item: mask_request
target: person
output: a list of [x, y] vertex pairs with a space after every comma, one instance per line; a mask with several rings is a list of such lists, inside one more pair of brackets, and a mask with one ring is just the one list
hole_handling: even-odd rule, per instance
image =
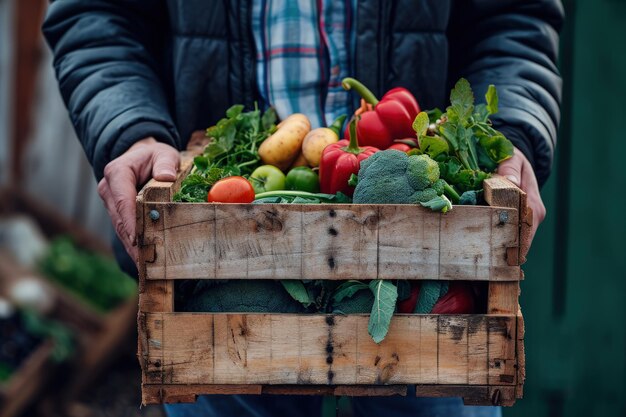
[[[250, 0], [197, 2], [169, 0], [62, 0], [52, 1], [42, 30], [54, 54], [54, 64], [62, 94], [72, 121], [99, 182], [98, 189], [117, 231], [116, 255], [126, 270], [132, 270], [137, 255], [134, 204], [137, 188], [151, 178], [166, 182], [175, 179], [179, 159], [177, 151], [185, 148], [191, 133], [215, 123], [232, 104], [275, 106], [280, 117], [299, 111], [309, 115], [314, 128], [327, 122], [336, 114], [353, 112], [358, 100], [341, 89], [340, 81], [345, 75], [358, 78], [379, 96], [394, 86], [408, 87], [423, 108], [444, 107], [450, 88], [461, 75], [470, 81], [479, 98], [490, 84], [496, 84], [500, 100], [499, 113], [492, 118], [494, 126], [515, 144], [514, 156], [500, 165], [499, 172], [526, 191], [534, 219], [534, 232], [546, 213], [538, 190], [549, 176], [556, 140], [562, 84], [556, 66], [559, 32], [564, 16], [559, 0], [419, 0], [347, 0]], [[170, 416], [213, 416], [222, 415], [257, 416], [319, 414], [319, 397], [287, 397], [277, 400], [260, 397], [201, 397], [195, 405], [167, 407]], [[499, 408], [463, 408], [459, 399], [406, 399], [381, 398], [354, 400], [355, 415], [499, 415]]]

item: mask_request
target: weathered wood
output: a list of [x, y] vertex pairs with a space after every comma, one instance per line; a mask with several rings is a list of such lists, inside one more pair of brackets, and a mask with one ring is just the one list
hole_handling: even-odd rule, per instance
[[[404, 384], [485, 384], [488, 375], [490, 384], [503, 385], [516, 383], [511, 366], [515, 366], [515, 326], [516, 316], [472, 316], [398, 315], [393, 318], [387, 338], [377, 346], [367, 333], [368, 315], [332, 316], [318, 315], [174, 313], [145, 313], [147, 351], [142, 364], [149, 383], [191, 384], [350, 384], [359, 385]], [[480, 345], [489, 355], [479, 354], [482, 362], [470, 355]]]
[[138, 198], [142, 202], [170, 202], [175, 192], [180, 189], [181, 183], [193, 168], [193, 157], [198, 154], [200, 150], [196, 150], [183, 152], [181, 154], [180, 164], [176, 180], [172, 182], [163, 182], [152, 179], [145, 185], [139, 193]]
[[[521, 228], [520, 221], [520, 213], [525, 212], [526, 206], [525, 194], [510, 181], [503, 177], [499, 176], [495, 176], [484, 182], [484, 193], [486, 202], [492, 206], [508, 207], [512, 210], [502, 210], [499, 215], [504, 220], [505, 218], [509, 219], [509, 212], [515, 210], [517, 214], [516, 218], [508, 221], [516, 225], [516, 234], [518, 238], [515, 245], [509, 245], [505, 247], [504, 255], [507, 260], [507, 264], [520, 264], [522, 257], [520, 251], [520, 245], [519, 236]], [[488, 301], [487, 312], [491, 314], [516, 314], [518, 309], [519, 289], [519, 282], [512, 283], [490, 283], [488, 291]], [[520, 268], [519, 272], [520, 278], [523, 276]]]
[[[144, 203], [141, 255], [145, 261], [146, 279], [291, 279], [296, 276], [305, 279], [373, 279], [377, 278], [517, 281], [521, 277], [519, 265], [509, 265], [506, 255], [507, 248], [518, 245], [518, 210], [496, 207], [459, 206], [444, 215], [417, 206], [351, 205], [272, 205], [180, 203]], [[412, 219], [404, 227], [404, 234], [400, 233], [405, 219]]]
[[518, 398], [523, 398], [523, 387], [524, 385], [526, 372], [525, 367], [525, 358], [524, 337], [525, 333], [524, 320], [521, 310], [519, 308], [517, 318], [517, 336], [516, 347], [517, 369], [517, 383], [515, 397]]

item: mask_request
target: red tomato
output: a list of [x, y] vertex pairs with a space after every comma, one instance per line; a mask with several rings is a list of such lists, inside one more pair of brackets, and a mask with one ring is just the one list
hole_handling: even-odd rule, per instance
[[393, 149], [398, 150], [403, 152], [407, 152], [412, 149], [409, 145], [402, 143], [395, 143], [388, 148], [389, 149]]
[[255, 198], [255, 192], [251, 182], [240, 176], [232, 176], [220, 180], [213, 185], [208, 194], [207, 199], [208, 202], [228, 203], [251, 203]]

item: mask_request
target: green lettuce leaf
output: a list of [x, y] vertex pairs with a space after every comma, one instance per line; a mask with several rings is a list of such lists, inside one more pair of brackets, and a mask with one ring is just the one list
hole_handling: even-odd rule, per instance
[[398, 295], [396, 286], [392, 282], [383, 280], [373, 280], [369, 283], [369, 287], [374, 295], [375, 299], [370, 316], [368, 327], [368, 331], [375, 343], [379, 343], [383, 341], [388, 332], [390, 324], [395, 308]]

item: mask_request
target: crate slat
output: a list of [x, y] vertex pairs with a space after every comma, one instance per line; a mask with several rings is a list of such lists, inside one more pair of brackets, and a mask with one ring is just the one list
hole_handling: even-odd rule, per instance
[[[397, 315], [392, 322], [386, 339], [377, 346], [367, 334], [368, 315], [331, 316], [327, 315], [192, 313], [145, 313], [147, 351], [143, 359], [149, 383], [180, 384], [317, 384], [325, 385], [346, 384], [364, 385], [399, 384], [468, 384], [515, 385], [515, 376], [516, 316], [428, 315]], [[479, 345], [489, 354], [469, 355], [475, 351]]]
[[[514, 208], [459, 206], [444, 215], [417, 206], [353, 205], [281, 205], [146, 203], [143, 216], [144, 226], [143, 241], [146, 279], [292, 279], [297, 276], [306, 279], [374, 279], [378, 278], [517, 281], [521, 276], [519, 264], [511, 265], [507, 255], [510, 247], [518, 250], [519, 211]], [[151, 219], [149, 213], [154, 210], [159, 214], [157, 220]]]

